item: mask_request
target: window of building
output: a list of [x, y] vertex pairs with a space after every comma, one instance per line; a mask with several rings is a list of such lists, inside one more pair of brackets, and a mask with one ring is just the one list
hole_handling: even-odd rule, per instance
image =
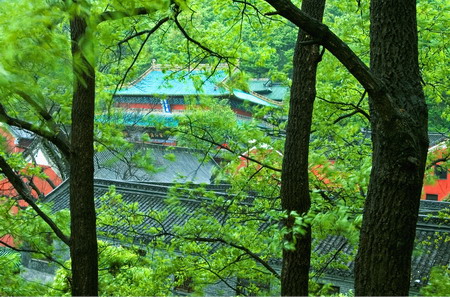
[[441, 180], [445, 180], [447, 179], [447, 175], [448, 169], [443, 167], [439, 165], [436, 165], [434, 169], [434, 173], [437, 178]]
[[437, 201], [438, 199], [438, 195], [436, 194], [426, 194], [426, 200], [430, 200]]

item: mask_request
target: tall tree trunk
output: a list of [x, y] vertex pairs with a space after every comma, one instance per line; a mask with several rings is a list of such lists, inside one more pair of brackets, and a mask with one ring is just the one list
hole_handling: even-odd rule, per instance
[[[316, 92], [316, 76], [317, 66], [321, 58], [318, 44], [305, 44], [313, 39], [303, 31], [299, 30], [293, 63], [294, 68], [290, 102], [290, 107], [286, 133], [286, 139], [282, 170], [281, 200], [283, 209], [289, 212], [294, 211], [301, 215], [309, 211], [311, 203], [309, 191], [308, 170], [308, 158], [313, 108]], [[295, 242], [295, 250], [283, 249], [283, 261], [281, 281], [281, 296], [308, 296], [308, 289], [311, 249], [311, 230], [309, 226], [304, 235], [291, 233], [286, 236], [286, 240]], [[320, 21], [322, 20], [326, 0], [303, 0], [302, 5], [302, 10], [312, 17]], [[296, 217], [289, 216], [285, 223], [289, 229], [293, 226]]]
[[427, 127], [427, 111], [419, 73], [418, 58], [416, 12], [416, 0], [372, 0], [370, 12], [371, 16], [371, 69], [374, 75], [382, 79], [393, 104], [398, 111], [391, 116], [386, 116], [385, 112], [375, 104], [377, 94], [370, 94], [369, 100], [371, 111], [373, 154], [371, 177], [366, 203], [355, 270], [355, 295], [408, 295], [410, 283], [410, 266], [427, 150], [428, 146]]
[[72, 119], [71, 142], [72, 148], [70, 162], [70, 201], [71, 223], [71, 245], [70, 249], [72, 262], [72, 295], [77, 296], [98, 296], [98, 259], [96, 229], [96, 216], [95, 212], [93, 178], [94, 174], [93, 157], [94, 151], [93, 147], [95, 92], [95, 73], [93, 57], [94, 55], [93, 40], [85, 18], [77, 15], [70, 20], [74, 77], [74, 87], [72, 109]]

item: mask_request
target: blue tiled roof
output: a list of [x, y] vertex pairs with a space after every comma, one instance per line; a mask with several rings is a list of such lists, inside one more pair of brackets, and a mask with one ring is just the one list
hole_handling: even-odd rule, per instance
[[275, 107], [275, 105], [261, 99], [255, 96], [239, 90], [233, 90], [234, 95], [238, 98], [244, 101], [248, 101], [259, 105], [270, 106]]
[[204, 71], [196, 70], [189, 72], [184, 71], [182, 72], [168, 71], [164, 72], [160, 70], [152, 70], [131, 86], [125, 89], [118, 91], [116, 95], [181, 95], [199, 95], [220, 96], [230, 94], [227, 90], [219, 85], [227, 76], [226, 72], [222, 70], [216, 71], [210, 78]]
[[274, 82], [268, 79], [250, 79], [249, 82], [249, 87], [251, 91], [258, 93], [269, 99], [274, 100], [281, 101], [285, 99], [289, 91], [289, 87], [280, 83]]

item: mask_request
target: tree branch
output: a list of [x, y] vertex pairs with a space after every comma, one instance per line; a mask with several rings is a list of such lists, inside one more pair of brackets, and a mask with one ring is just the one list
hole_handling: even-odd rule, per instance
[[238, 153], [226, 146], [217, 142], [212, 139], [208, 139], [208, 138], [193, 134], [189, 134], [189, 133], [185, 131], [177, 130], [177, 132], [182, 133], [188, 135], [190, 135], [195, 138], [209, 143], [214, 145], [220, 148], [220, 149], [224, 149], [229, 152], [235, 154], [239, 156], [255, 163], [265, 168], [267, 168], [277, 172], [281, 172], [281, 168], [276, 168], [272, 166], [263, 163], [258, 160], [255, 159], [244, 154]]
[[[136, 62], [145, 45], [152, 34], [166, 22], [170, 19], [167, 17], [162, 19], [151, 29], [146, 31], [147, 36], [146, 36], [145, 40], [141, 43], [140, 47], [137, 53], [134, 57], [132, 62], [125, 72], [124, 76], [122, 78], [116, 86], [113, 95], [114, 96], [118, 90], [118, 89], [122, 88], [128, 74], [129, 73]], [[108, 115], [110, 112], [110, 104], [108, 107]], [[118, 45], [119, 45], [125, 42], [123, 39]], [[134, 37], [130, 37], [128, 40], [132, 38]], [[144, 34], [146, 33], [141, 33]]]
[[62, 132], [63, 131], [58, 131], [58, 133], [53, 133], [40, 129], [35, 125], [17, 118], [10, 117], [7, 113], [5, 107], [0, 102], [0, 121], [12, 126], [27, 130], [48, 140], [54, 144], [62, 153], [68, 160], [70, 157], [70, 146], [68, 141]]
[[23, 98], [26, 102], [32, 106], [45, 121], [45, 122], [53, 131], [55, 133], [59, 130], [53, 118], [47, 110], [46, 110], [35, 101], [31, 96], [24, 92], [17, 89], [16, 93]]
[[[203, 266], [197, 265], [198, 268], [203, 269], [213, 274], [228, 287], [233, 290], [237, 295], [238, 293], [238, 289], [232, 286], [227, 280], [228, 279], [223, 277], [219, 274], [220, 272], [221, 271], [217, 272], [215, 271], [211, 268], [212, 266], [209, 262], [204, 256], [200, 254], [199, 257], [203, 259], [205, 261], [209, 268], [207, 268]], [[241, 254], [238, 258], [242, 256]]]
[[364, 91], [360, 99], [356, 105], [352, 103], [338, 102], [328, 100], [322, 97], [316, 97], [319, 99], [326, 102], [326, 103], [345, 106], [349, 106], [351, 108], [341, 109], [340, 110], [350, 111], [348, 110], [353, 109], [355, 110], [349, 114], [348, 114], [341, 116], [333, 122], [335, 124], [341, 120], [345, 118], [349, 117], [357, 113], [359, 113], [363, 116], [370, 122], [370, 116], [366, 111], [359, 107], [362, 101], [367, 93], [367, 91]]
[[333, 255], [321, 269], [312, 276], [312, 278], [316, 278], [317, 281], [323, 273], [326, 269], [334, 260], [337, 256], [343, 249], [346, 245], [347, 244], [347, 240], [344, 240], [344, 241], [341, 245], [336, 251]]
[[190, 36], [179, 22], [178, 18], [179, 13], [176, 13], [174, 19], [175, 24], [182, 34], [188, 41], [193, 43], [204, 51], [211, 55], [212, 56], [225, 60], [229, 64], [233, 65], [234, 66], [238, 66], [229, 61], [230, 57], [226, 57], [216, 52], [205, 46], [201, 43]]
[[43, 252], [37, 250], [27, 249], [17, 248], [0, 239], [0, 244], [1, 244], [17, 252], [23, 252], [40, 254], [42, 255], [48, 260], [56, 263], [62, 267], [67, 270], [69, 270], [64, 264], [59, 261], [55, 259], [51, 256]]
[[148, 30], [144, 30], [136, 33], [122, 40], [117, 44], [120, 45], [134, 38], [145, 34], [149, 34], [150, 35], [154, 33], [159, 27], [170, 19], [169, 17], [166, 17], [162, 19], [158, 21], [158, 22], [152, 29]]
[[230, 246], [243, 251], [248, 255], [252, 257], [255, 260], [262, 265], [269, 271], [277, 278], [279, 279], [281, 278], [277, 271], [266, 262], [257, 255], [247, 248], [243, 246], [228, 242], [223, 239], [219, 238], [213, 238], [193, 237], [181, 237], [184, 239], [193, 241], [204, 242], [219, 242]]
[[0, 168], [2, 172], [13, 186], [18, 193], [36, 212], [49, 226], [53, 230], [57, 237], [61, 239], [64, 243], [70, 246], [70, 240], [49, 216], [41, 210], [39, 206], [35, 203], [34, 198], [28, 188], [18, 174], [17, 175], [14, 171], [2, 156], [0, 156]]
[[398, 115], [399, 113], [390, 96], [387, 92], [384, 84], [379, 78], [375, 76], [360, 58], [337, 36], [325, 25], [306, 14], [289, 0], [264, 0], [276, 9], [277, 13], [293, 23], [304, 31], [311, 35], [314, 39], [318, 39], [322, 45], [334, 55], [361, 84], [375, 101], [374, 103], [381, 112], [387, 118]]
[[426, 166], [426, 170], [432, 169], [431, 168], [439, 163], [444, 162], [446, 162], [450, 160], [450, 153], [449, 155], [439, 158], [438, 158], [434, 160], [429, 164]]

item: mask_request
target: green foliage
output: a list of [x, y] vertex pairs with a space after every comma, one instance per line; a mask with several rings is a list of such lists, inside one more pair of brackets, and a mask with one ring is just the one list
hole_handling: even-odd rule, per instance
[[[0, 202], [0, 212], [2, 215], [2, 220], [0, 220], [0, 235], [9, 234], [14, 240], [15, 247], [35, 252], [30, 253], [33, 257], [49, 261], [60, 261], [64, 253], [65, 249], [63, 245], [56, 237], [47, 224], [40, 219], [31, 208], [24, 209], [17, 212], [17, 201], [1, 197]], [[31, 296], [41, 295], [45, 294], [47, 290], [46, 286], [37, 282], [29, 282], [23, 279], [20, 273], [23, 272], [20, 263], [20, 253], [13, 253], [5, 257], [0, 255], [0, 264], [2, 268], [0, 272], [0, 295]], [[52, 219], [62, 228], [64, 232], [69, 233], [68, 227], [69, 216], [68, 211], [62, 211], [54, 215], [51, 215]], [[44, 212], [50, 214], [50, 206], [40, 205]]]
[[429, 107], [429, 125], [431, 131], [435, 131], [448, 132], [449, 110], [449, 84], [448, 75], [449, 59], [448, 61], [450, 44], [449, 45], [450, 12], [450, 3], [447, 1], [433, 1], [423, 0], [418, 2], [417, 7], [419, 42], [419, 53], [421, 72], [424, 83], [424, 89]]
[[[219, 176], [233, 185], [228, 193], [237, 195], [227, 209], [227, 219], [224, 223], [217, 221], [214, 216], [197, 213], [185, 224], [176, 230], [180, 235], [189, 232], [189, 237], [212, 238], [224, 238], [228, 242], [244, 246], [268, 259], [280, 257], [281, 248], [293, 248], [295, 243], [283, 241], [284, 235], [289, 232], [302, 233], [306, 224], [313, 224], [314, 238], [323, 239], [330, 235], [344, 235], [354, 247], [358, 239], [358, 232], [361, 222], [361, 216], [356, 214], [363, 200], [361, 193], [367, 186], [370, 167], [370, 147], [360, 147], [360, 143], [368, 141], [361, 134], [356, 142], [350, 138], [358, 136], [359, 130], [355, 130], [351, 136], [343, 131], [337, 137], [330, 139], [321, 137], [311, 143], [311, 185], [313, 189], [313, 208], [309, 214], [290, 214], [295, 216], [295, 223], [291, 230], [278, 228], [278, 223], [288, 215], [279, 210], [279, 172], [264, 167], [264, 163], [280, 169], [283, 147], [283, 139], [267, 135], [267, 130], [262, 130], [255, 124], [226, 121], [233, 115], [226, 107], [209, 103], [208, 108], [193, 109], [184, 120], [180, 120], [181, 125], [178, 131], [186, 143], [194, 143], [211, 152], [218, 151], [226, 161]], [[345, 264], [352, 260], [355, 255], [333, 251], [328, 254], [314, 254], [312, 265], [318, 272], [325, 266], [343, 269], [349, 269]], [[221, 256], [199, 243], [195, 244], [180, 240], [178, 245], [186, 247], [185, 253], [188, 260], [202, 250], [202, 259], [208, 257], [208, 266]], [[262, 277], [252, 273], [247, 262], [243, 268], [235, 263], [236, 270], [232, 267], [222, 268], [218, 267], [219, 271], [233, 271], [238, 275], [243, 270], [247, 278], [255, 281]], [[227, 205], [227, 199], [212, 196], [211, 205], [205, 206], [207, 213], [215, 213], [214, 205]], [[170, 198], [170, 203], [176, 205], [180, 192], [178, 187]], [[247, 199], [250, 191], [255, 195], [250, 204], [239, 205]], [[268, 280], [276, 289], [278, 281], [272, 276]], [[226, 149], [219, 149], [216, 144], [227, 143]], [[267, 229], [261, 229], [262, 222], [267, 222]], [[222, 249], [234, 251], [225, 244]], [[360, 175], [355, 175], [354, 169], [361, 171]], [[246, 155], [256, 161], [246, 160]], [[179, 213], [186, 213], [181, 207]], [[354, 141], [354, 145], [349, 145], [350, 141]], [[335, 160], [332, 164], [329, 159]]]
[[20, 273], [22, 269], [20, 265], [21, 260], [20, 258], [20, 254], [12, 251], [7, 248], [0, 247], [0, 267], [3, 267], [0, 271], [0, 295], [5, 296], [30, 296], [43, 295], [46, 291], [46, 287], [38, 283], [30, 282], [27, 281], [20, 276]]
[[[98, 227], [115, 227], [118, 232], [115, 239], [131, 247], [125, 248], [101, 243], [100, 264], [100, 289], [102, 295], [170, 295], [173, 286], [191, 280], [196, 294], [202, 294], [206, 286], [222, 279], [228, 281], [234, 277], [248, 280], [247, 291], [256, 294], [277, 294], [277, 278], [244, 250], [236, 247], [244, 247], [267, 262], [281, 258], [281, 248], [292, 248], [293, 243], [282, 241], [286, 232], [302, 233], [306, 224], [312, 224], [315, 238], [321, 239], [331, 234], [345, 236], [353, 245], [357, 240], [361, 217], [355, 214], [364, 201], [371, 165], [371, 151], [369, 140], [361, 131], [370, 125], [362, 112], [349, 116], [356, 108], [368, 112], [368, 106], [361, 87], [330, 54], [325, 53], [319, 72], [317, 101], [310, 147], [312, 210], [307, 214], [294, 214], [296, 223], [291, 230], [277, 228], [279, 222], [288, 215], [280, 210], [279, 193], [284, 127], [287, 108], [255, 110], [255, 121], [238, 120], [226, 101], [213, 103], [211, 98], [200, 98], [200, 103], [185, 116], [177, 118], [180, 126], [171, 132], [178, 137], [180, 145], [198, 148], [222, 159], [221, 168], [216, 174], [216, 182], [230, 182], [229, 198], [211, 193], [201, 186], [189, 191], [180, 186], [174, 188], [167, 200], [168, 210], [141, 212], [138, 203], [126, 204], [113, 188], [100, 200]], [[297, 31], [293, 25], [285, 23], [277, 16], [265, 19], [249, 6], [236, 2], [194, 0], [190, 1], [175, 1], [182, 9], [178, 18], [188, 35], [213, 51], [213, 55], [189, 42], [173, 23], [173, 1], [88, 1], [89, 6], [64, 6], [59, 1], [4, 1], [0, 13], [0, 96], [10, 115], [30, 122], [41, 131], [54, 132], [55, 127], [70, 123], [71, 91], [73, 76], [67, 27], [68, 18], [73, 9], [80, 9], [91, 14], [91, 22], [106, 9], [127, 12], [142, 6], [156, 12], [150, 15], [104, 22], [96, 26], [85, 41], [87, 46], [95, 45], [98, 55], [89, 58], [97, 67], [97, 115], [113, 116], [112, 97], [115, 88], [138, 77], [151, 64], [151, 58], [168, 65], [183, 65], [210, 62], [213, 70], [217, 63], [229, 62], [230, 74], [237, 64], [248, 73], [234, 73], [227, 86], [245, 89], [248, 76], [261, 77], [267, 76], [287, 82], [292, 72], [291, 63]], [[448, 60], [448, 2], [423, 1], [418, 2], [422, 73], [431, 110], [431, 125], [433, 129], [448, 129]], [[35, 257], [58, 258], [58, 244], [43, 244], [42, 235], [51, 240], [57, 240], [47, 225], [37, 218], [30, 208], [11, 216], [11, 209], [17, 206], [14, 201], [2, 199], [1, 207], [0, 234], [12, 234], [19, 244], [40, 251]], [[331, 1], [324, 21], [368, 63], [368, 1], [350, 6], [346, 1]], [[171, 231], [170, 240], [162, 235], [164, 229], [149, 226], [143, 235], [152, 239], [147, 248], [153, 256], [140, 256], [129, 233], [149, 216], [162, 223], [171, 211], [180, 217], [189, 212], [180, 203], [180, 194], [186, 194], [190, 199], [209, 198], [209, 203]], [[124, 138], [123, 124], [98, 121], [96, 129], [98, 151], [113, 148], [133, 150], [133, 146]], [[0, 278], [1, 295], [28, 295], [31, 287], [17, 286], [18, 272], [10, 267], [15, 259], [7, 259]], [[424, 288], [423, 294], [448, 294], [448, 270], [435, 268], [429, 287]], [[39, 168], [27, 165], [20, 155], [8, 155], [8, 161], [14, 169], [44, 178]], [[171, 16], [171, 25], [165, 25], [145, 43], [147, 35], [143, 34], [122, 42], [133, 34], [151, 28], [164, 16]], [[69, 294], [68, 270], [59, 270], [52, 294]], [[131, 161], [139, 167], [154, 170], [151, 161], [151, 152], [133, 155]], [[69, 233], [67, 211], [51, 216], [65, 232]], [[312, 266], [319, 271], [334, 255], [316, 255]], [[330, 266], [341, 268], [353, 256], [340, 254]], [[56, 126], [39, 116], [40, 107], [52, 114]], [[258, 283], [272, 283], [271, 292], [257, 287]], [[316, 294], [326, 294], [327, 287], [311, 287]], [[220, 239], [220, 246], [199, 239]], [[261, 5], [261, 13], [270, 12], [268, 5]], [[140, 58], [133, 62], [142, 45]], [[111, 236], [107, 232], [99, 231], [100, 236]], [[50, 206], [43, 206], [44, 211], [51, 213]], [[220, 216], [212, 215], [217, 210]]]
[[421, 289], [420, 294], [426, 296], [446, 296], [450, 295], [450, 268], [443, 266], [445, 267], [432, 267], [430, 278], [427, 285]]
[[[140, 255], [138, 250], [111, 245], [105, 242], [99, 242], [99, 296], [160, 296], [170, 294], [173, 284], [172, 272], [167, 260], [162, 253], [158, 251], [154, 251], [150, 257]], [[60, 269], [57, 273], [49, 295], [57, 295], [70, 296], [70, 270]], [[65, 264], [70, 267], [70, 260]]]

